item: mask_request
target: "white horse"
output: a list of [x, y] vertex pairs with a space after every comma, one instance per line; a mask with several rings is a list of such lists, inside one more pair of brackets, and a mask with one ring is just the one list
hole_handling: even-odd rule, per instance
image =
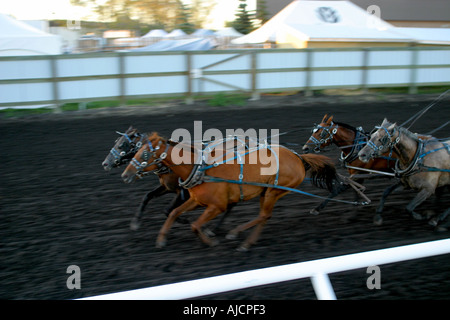
[[[430, 136], [426, 139], [419, 139], [417, 135], [402, 127], [397, 126], [396, 123], [390, 123], [386, 118], [381, 125], [375, 128], [379, 129], [373, 133], [370, 140], [366, 145], [358, 154], [360, 160], [367, 162], [372, 158], [386, 152], [392, 148], [394, 157], [398, 158], [395, 168], [396, 175], [400, 178], [404, 187], [413, 189], [419, 191], [415, 198], [406, 206], [407, 212], [413, 215], [413, 217], [420, 220], [422, 216], [413, 210], [433, 194], [437, 188], [443, 188], [450, 185], [450, 140], [442, 141]], [[445, 219], [450, 212], [450, 207], [439, 216], [431, 220], [429, 223], [435, 226], [441, 221]]]

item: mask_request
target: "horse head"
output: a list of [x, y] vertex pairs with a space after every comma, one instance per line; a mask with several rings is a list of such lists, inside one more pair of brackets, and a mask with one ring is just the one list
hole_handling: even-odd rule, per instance
[[121, 137], [117, 138], [114, 145], [105, 159], [102, 163], [103, 168], [108, 171], [123, 164], [128, 163], [130, 160], [136, 153], [142, 145], [143, 141], [143, 135], [139, 133], [137, 129], [130, 126], [125, 133], [117, 132]]
[[312, 134], [306, 143], [302, 148], [304, 153], [309, 153], [311, 144], [314, 146], [314, 152], [318, 153], [325, 147], [331, 144], [334, 135], [337, 131], [337, 126], [333, 122], [333, 116], [328, 116], [326, 113], [320, 124], [314, 126], [312, 130]]
[[380, 126], [375, 126], [375, 130], [372, 131], [370, 138], [366, 145], [362, 148], [358, 154], [360, 160], [366, 163], [371, 159], [377, 157], [381, 156], [383, 153], [387, 153], [399, 140], [399, 132], [398, 127], [395, 123], [391, 123], [385, 118]]
[[161, 162], [166, 158], [169, 145], [164, 139], [155, 132], [154, 132], [146, 137], [147, 143], [143, 144], [131, 160], [124, 172], [122, 174], [122, 179], [127, 183], [132, 183], [138, 178], [147, 173], [154, 172], [162, 168], [163, 166]]

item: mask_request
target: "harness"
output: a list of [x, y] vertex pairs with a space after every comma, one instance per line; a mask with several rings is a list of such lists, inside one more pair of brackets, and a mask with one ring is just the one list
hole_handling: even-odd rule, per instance
[[356, 128], [355, 136], [352, 147], [351, 151], [346, 155], [342, 151], [339, 159], [344, 166], [346, 168], [347, 164], [352, 162], [358, 158], [358, 154], [359, 152], [364, 146], [367, 143], [368, 137], [364, 132], [362, 127], [357, 127], [359, 128]]
[[[433, 171], [450, 172], [450, 170], [446, 169], [439, 168], [426, 166], [423, 163], [424, 158], [428, 155], [443, 149], [446, 149], [450, 154], [450, 146], [444, 142], [441, 143], [445, 146], [437, 148], [424, 152], [426, 144], [432, 141], [436, 141], [438, 139], [425, 140], [418, 139], [418, 144], [413, 158], [409, 164], [405, 169], [400, 169], [400, 163], [399, 159], [396, 160], [395, 165], [394, 172], [396, 177], [407, 177], [416, 173], [426, 171]], [[400, 135], [401, 131], [406, 129], [402, 128], [398, 129], [394, 126], [394, 132], [391, 134], [388, 129], [382, 126], [376, 126], [375, 128], [384, 130], [386, 134], [380, 140], [380, 146], [378, 146], [374, 143], [368, 140], [367, 145], [373, 149], [376, 153], [386, 147], [391, 148], [391, 154], [394, 147], [399, 143], [400, 139]], [[394, 140], [395, 131], [397, 131], [397, 136]]]
[[[279, 160], [278, 155], [272, 146], [269, 145], [265, 139], [263, 143], [256, 141], [256, 147], [250, 148], [243, 140], [236, 136], [232, 136], [224, 139], [208, 143], [203, 150], [197, 150], [198, 154], [197, 161], [187, 179], [183, 181], [179, 178], [179, 185], [187, 190], [204, 182], [222, 182], [238, 184], [240, 188], [240, 200], [244, 200], [243, 185], [249, 185], [267, 188], [276, 188], [317, 198], [330, 200], [343, 203], [356, 205], [369, 203], [370, 201], [365, 202], [349, 201], [337, 199], [329, 199], [325, 197], [313, 194], [293, 188], [278, 185], [279, 169]], [[271, 151], [276, 160], [276, 171], [274, 184], [263, 183], [259, 182], [244, 181], [243, 168], [245, 156], [262, 149], [267, 149]], [[169, 144], [166, 144], [166, 149], [157, 159], [155, 151], [160, 149], [162, 143], [161, 139], [157, 147], [153, 147], [150, 141], [148, 141], [150, 152], [144, 150], [143, 157], [144, 161], [140, 162], [134, 158], [131, 163], [139, 173], [145, 168], [152, 165], [159, 164], [166, 158]], [[240, 165], [240, 172], [237, 180], [206, 175], [207, 170], [234, 160]], [[227, 152], [224, 157], [230, 153], [234, 157], [225, 159], [219, 162], [216, 162], [217, 159], [208, 159], [209, 152], [216, 146], [231, 140], [234, 140], [241, 143], [244, 148], [244, 152], [240, 152], [239, 145], [235, 145], [231, 150], [226, 150]], [[278, 144], [276, 147], [286, 148], [301, 159], [301, 155], [296, 152]], [[146, 162], [152, 157], [156, 157], [154, 161], [150, 163]], [[215, 161], [211, 164], [208, 164], [212, 161]]]
[[[162, 161], [167, 157], [167, 153], [169, 145], [167, 142], [166, 147], [164, 152], [157, 158], [155, 157], [157, 149], [158, 151], [162, 143], [161, 139], [157, 146], [153, 148], [151, 141], [148, 141], [148, 145], [150, 151], [144, 150], [142, 156], [142, 162], [140, 162], [135, 158], [132, 159], [131, 163], [137, 170], [136, 174], [140, 179], [145, 175], [152, 173], [161, 174], [170, 172], [170, 169], [162, 164]], [[142, 172], [145, 168], [152, 165], [157, 165], [157, 169], [153, 170], [149, 172]], [[147, 161], [154, 156], [155, 160], [149, 164]]]
[[[314, 151], [316, 152], [320, 152], [322, 143], [323, 144], [332, 141], [334, 137], [334, 134], [336, 134], [338, 126], [336, 125], [337, 126], [333, 128], [331, 127], [335, 124], [332, 122], [330, 126], [322, 126], [319, 124], [315, 126], [312, 130], [312, 133], [314, 133], [321, 129], [322, 129], [320, 136], [321, 139], [319, 140], [312, 135], [311, 135], [309, 139], [314, 143], [315, 147]], [[327, 134], [328, 136], [325, 135]]]
[[[129, 162], [129, 159], [123, 159], [127, 156], [131, 156], [137, 153], [137, 151], [141, 148], [144, 138], [143, 134], [135, 133], [135, 138], [131, 138], [127, 133], [121, 133], [117, 131], [115, 132], [122, 136], [127, 140], [121, 145], [122, 151], [117, 150], [115, 146], [110, 150], [110, 154], [114, 157], [114, 162], [117, 166]], [[134, 139], [139, 138], [139, 141], [135, 142]]]
[[448, 169], [439, 168], [427, 166], [423, 164], [424, 158], [428, 155], [443, 149], [446, 149], [450, 154], [450, 146], [444, 142], [441, 143], [445, 146], [437, 148], [424, 152], [426, 144], [430, 141], [424, 141], [419, 139], [417, 148], [414, 156], [408, 167], [404, 169], [400, 169], [399, 165], [399, 161], [396, 162], [395, 169], [395, 173], [397, 177], [406, 177], [414, 174], [418, 172], [428, 171], [443, 172], [450, 172], [450, 170]]

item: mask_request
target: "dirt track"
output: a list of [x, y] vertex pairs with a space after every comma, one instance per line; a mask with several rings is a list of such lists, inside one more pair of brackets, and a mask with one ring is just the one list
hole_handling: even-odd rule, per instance
[[[372, 225], [374, 210], [382, 191], [391, 182], [387, 179], [366, 182], [367, 194], [373, 203], [362, 208], [333, 202], [317, 217], [307, 213], [319, 200], [299, 195], [288, 195], [277, 203], [273, 217], [266, 226], [258, 243], [246, 254], [234, 251], [246, 233], [237, 241], [226, 240], [224, 236], [233, 227], [254, 217], [258, 211], [258, 200], [237, 205], [219, 231], [220, 244], [212, 248], [205, 247], [193, 234], [188, 225], [176, 224], [169, 235], [167, 247], [161, 250], [155, 248], [156, 237], [165, 217], [162, 212], [174, 196], [168, 195], [150, 203], [138, 231], [130, 231], [129, 223], [143, 195], [158, 184], [156, 177], [151, 176], [132, 185], [125, 185], [120, 178], [121, 168], [106, 173], [100, 166], [116, 138], [115, 130], [125, 131], [131, 123], [142, 131], [157, 131], [168, 137], [175, 128], [193, 130], [193, 120], [203, 120], [203, 129], [252, 128], [278, 129], [282, 132], [289, 131], [279, 141], [300, 152], [310, 133], [310, 129], [326, 112], [334, 114], [336, 120], [369, 130], [386, 116], [391, 121], [402, 122], [427, 105], [435, 96], [407, 97], [384, 100], [377, 99], [355, 102], [356, 98], [309, 98], [308, 102], [300, 95], [284, 97], [263, 97], [260, 102], [251, 102], [248, 107], [211, 107], [200, 101], [192, 107], [186, 105], [149, 108], [108, 109], [0, 121], [2, 160], [1, 170], [0, 277], [0, 299], [69, 299], [140, 288], [345, 254], [439, 239], [448, 238], [449, 232], [436, 232], [425, 221], [415, 221], [404, 212], [405, 206], [415, 193], [408, 191], [399, 191], [387, 200], [383, 226]], [[338, 299], [450, 299], [449, 255], [381, 266], [381, 290], [368, 290], [366, 286], [367, 274], [365, 269], [329, 275]], [[296, 281], [214, 295], [207, 299], [315, 299], [310, 279]], [[450, 101], [446, 100], [425, 114], [413, 127], [415, 132], [428, 132], [449, 119]], [[78, 265], [81, 270], [81, 290], [69, 290], [66, 286], [68, 265]], [[419, 211], [440, 212], [450, 205], [448, 191], [439, 205], [431, 197]], [[326, 196], [325, 191], [305, 185], [303, 190]], [[325, 154], [337, 160], [338, 150], [333, 147]], [[449, 137], [450, 131], [448, 127], [438, 132], [437, 137]], [[353, 193], [349, 192], [339, 198], [353, 200]], [[193, 219], [202, 211], [197, 210], [187, 215]]]

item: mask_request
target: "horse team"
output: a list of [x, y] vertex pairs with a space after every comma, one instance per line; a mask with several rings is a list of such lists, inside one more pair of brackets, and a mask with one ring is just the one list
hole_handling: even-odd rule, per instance
[[[417, 196], [406, 206], [406, 211], [416, 219], [424, 219], [415, 209], [433, 194], [439, 198], [445, 188], [450, 186], [450, 139], [442, 140], [431, 136], [415, 134], [404, 128], [385, 120], [369, 134], [362, 129], [334, 121], [332, 116], [325, 115], [320, 124], [314, 126], [311, 136], [304, 146], [302, 155], [281, 145], [274, 145], [265, 141], [256, 141], [251, 147], [246, 137], [234, 137], [217, 141], [208, 141], [200, 146], [168, 140], [155, 133], [142, 133], [132, 127], [120, 135], [102, 164], [105, 170], [128, 164], [122, 175], [123, 182], [130, 183], [149, 174], [156, 174], [160, 182], [159, 186], [145, 195], [130, 225], [131, 229], [136, 230], [146, 206], [150, 200], [168, 193], [177, 194], [166, 212], [167, 218], [158, 235], [156, 243], [157, 248], [165, 246], [168, 232], [174, 222], [189, 223], [180, 215], [199, 207], [205, 207], [204, 211], [191, 225], [192, 231], [206, 244], [212, 246], [217, 244], [213, 231], [203, 227], [206, 223], [220, 215], [216, 229], [236, 203], [260, 197], [260, 211], [256, 218], [236, 227], [227, 234], [227, 239], [235, 239], [241, 231], [254, 228], [237, 250], [246, 251], [256, 242], [265, 224], [272, 215], [273, 207], [278, 200], [296, 188], [306, 179], [310, 179], [313, 185], [330, 190], [330, 196], [310, 213], [317, 214], [337, 195], [349, 187], [339, 176], [331, 159], [318, 153], [332, 143], [342, 150], [340, 158], [341, 164], [347, 169], [351, 179], [358, 183], [375, 176], [386, 175], [396, 181], [385, 190], [376, 211], [373, 223], [381, 225], [383, 208], [387, 196], [400, 186], [418, 191]], [[430, 219], [428, 223], [444, 231], [449, 223], [445, 223], [450, 208]], [[267, 171], [271, 163], [276, 163], [275, 170]], [[204, 162], [209, 157], [216, 160], [213, 164]], [[176, 156], [189, 160], [181, 163], [177, 161]]]

